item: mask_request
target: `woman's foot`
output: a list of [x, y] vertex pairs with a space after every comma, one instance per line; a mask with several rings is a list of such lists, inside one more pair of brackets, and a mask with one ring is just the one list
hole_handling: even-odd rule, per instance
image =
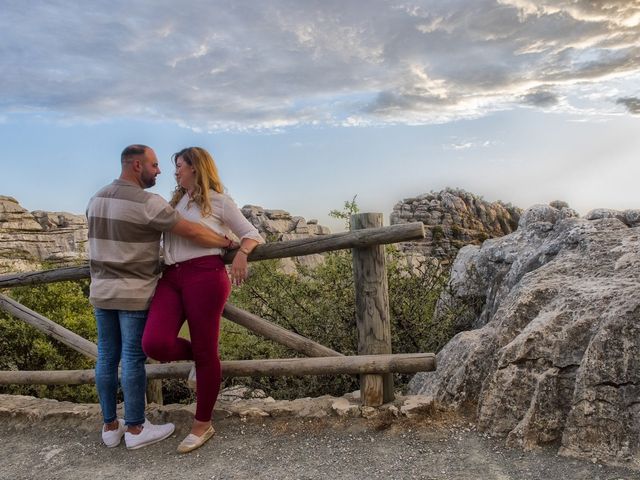
[[215, 431], [210, 422], [201, 422], [196, 420], [192, 426], [191, 432], [179, 445], [177, 449], [178, 453], [188, 453], [200, 447], [214, 435]]

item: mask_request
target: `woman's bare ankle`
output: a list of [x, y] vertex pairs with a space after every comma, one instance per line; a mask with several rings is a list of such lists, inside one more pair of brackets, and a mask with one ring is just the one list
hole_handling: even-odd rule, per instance
[[205, 433], [212, 424], [211, 421], [205, 422], [199, 421], [194, 419], [192, 426], [191, 433], [195, 435], [200, 437], [201, 436]]

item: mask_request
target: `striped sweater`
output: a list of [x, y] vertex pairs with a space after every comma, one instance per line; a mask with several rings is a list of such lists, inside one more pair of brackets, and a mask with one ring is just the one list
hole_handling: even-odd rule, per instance
[[179, 220], [179, 215], [162, 197], [145, 191], [134, 183], [118, 179], [97, 192], [90, 200], [87, 209], [90, 268], [91, 277], [90, 301], [93, 306], [105, 309], [128, 310], [147, 310], [154, 292], [160, 271], [160, 241], [162, 233], [173, 228]]

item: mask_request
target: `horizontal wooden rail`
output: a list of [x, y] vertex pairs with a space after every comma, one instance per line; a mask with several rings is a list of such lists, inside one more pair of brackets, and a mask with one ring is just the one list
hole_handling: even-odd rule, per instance
[[81, 266], [65, 267], [48, 270], [16, 273], [6, 274], [0, 275], [0, 288], [7, 288], [21, 286], [28, 286], [65, 281], [71, 281], [85, 279], [90, 277], [90, 273], [88, 264]]
[[[343, 249], [356, 248], [374, 245], [387, 244], [416, 239], [424, 238], [425, 234], [424, 225], [421, 221], [378, 228], [365, 229], [358, 231], [350, 231], [333, 234], [312, 236], [308, 238], [275, 242], [257, 246], [248, 257], [250, 261], [301, 256]], [[237, 251], [232, 249], [224, 258], [226, 263], [231, 263]]]
[[[436, 367], [436, 359], [434, 353], [419, 353], [415, 354], [378, 355], [277, 359], [222, 361], [222, 373], [224, 378], [251, 376], [292, 376], [315, 375], [354, 374], [413, 373], [420, 371], [434, 371]], [[0, 371], [0, 384], [26, 384], [65, 385], [95, 383], [95, 370], [73, 370], [59, 371]], [[187, 378], [191, 365], [190, 361], [180, 363], [156, 364], [146, 364], [147, 379], [174, 378]]]
[[342, 354], [309, 339], [288, 330], [264, 319], [258, 316], [227, 303], [224, 308], [223, 316], [227, 319], [246, 328], [251, 331], [265, 338], [276, 342], [305, 355], [311, 357], [342, 356]]
[[[50, 336], [71, 348], [93, 359], [97, 359], [97, 348], [96, 344], [65, 328], [10, 298], [4, 295], [0, 294], [0, 309], [4, 310], [11, 314], [17, 318], [24, 321], [45, 334]], [[26, 344], [24, 348], [29, 348]]]
[[[317, 236], [301, 239], [268, 243], [256, 247], [249, 257], [249, 261], [254, 261], [281, 258], [300, 256], [344, 249], [364, 247], [374, 245], [387, 244], [416, 239], [424, 238], [425, 233], [424, 226], [420, 221], [404, 224]], [[45, 271], [16, 273], [0, 275], [0, 288], [6, 288], [63, 281], [84, 279], [89, 277], [89, 269], [87, 265], [75, 267], [68, 267]], [[231, 263], [237, 250], [232, 250], [225, 255], [224, 259], [225, 263]]]

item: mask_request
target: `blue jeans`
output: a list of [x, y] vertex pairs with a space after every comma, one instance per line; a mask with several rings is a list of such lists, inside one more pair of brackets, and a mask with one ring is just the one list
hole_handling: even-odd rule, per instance
[[115, 310], [94, 308], [98, 333], [98, 356], [95, 371], [96, 384], [104, 422], [109, 423], [117, 419], [116, 411], [118, 384], [118, 366], [121, 360], [121, 384], [124, 397], [125, 413], [125, 424], [130, 425], [139, 425], [145, 422], [145, 406], [146, 378], [145, 365], [146, 357], [142, 349], [141, 341], [147, 317], [147, 310], [137, 311]]

